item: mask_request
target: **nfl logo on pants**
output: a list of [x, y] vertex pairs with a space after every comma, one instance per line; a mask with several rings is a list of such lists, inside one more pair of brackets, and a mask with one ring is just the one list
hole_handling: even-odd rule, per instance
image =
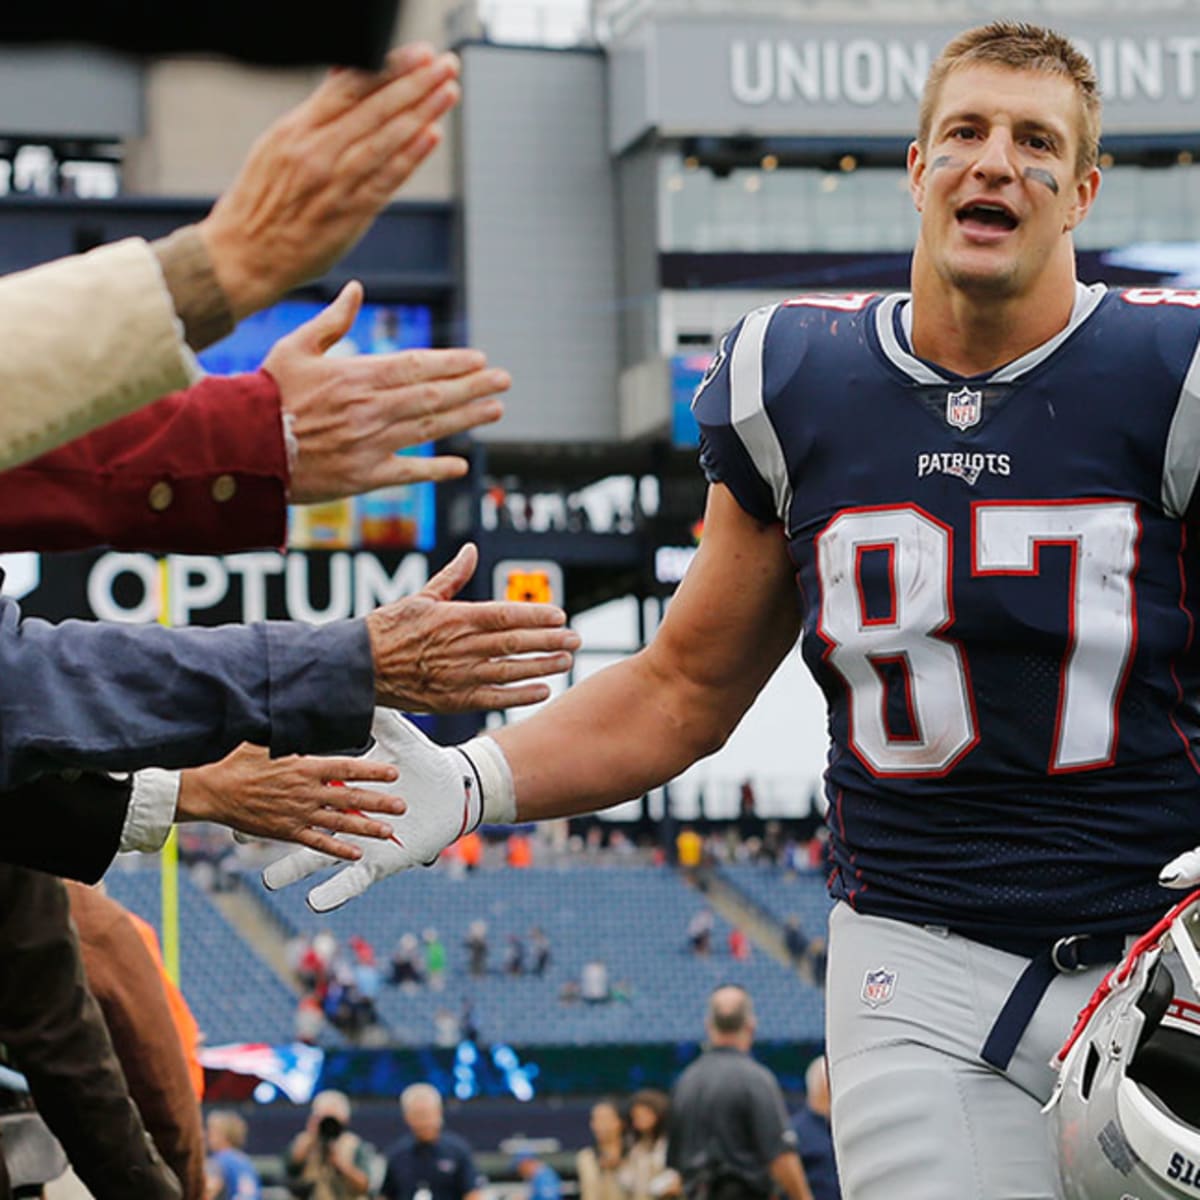
[[881, 967], [867, 972], [864, 978], [861, 994], [862, 1001], [872, 1008], [876, 1008], [888, 1002], [893, 996], [897, 976], [897, 972]]

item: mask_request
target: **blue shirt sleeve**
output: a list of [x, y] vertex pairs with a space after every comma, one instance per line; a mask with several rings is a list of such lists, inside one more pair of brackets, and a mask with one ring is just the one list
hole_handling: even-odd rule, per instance
[[54, 625], [39, 619], [23, 619], [16, 601], [0, 597], [0, 787], [8, 787], [46, 772], [81, 766], [125, 772], [147, 766], [179, 768], [216, 761], [245, 740], [268, 746], [274, 754], [301, 752], [326, 753], [365, 745], [368, 738], [374, 703], [374, 673], [365, 622], [345, 621], [318, 627], [292, 622], [268, 622], [255, 625], [173, 629], [75, 621]]

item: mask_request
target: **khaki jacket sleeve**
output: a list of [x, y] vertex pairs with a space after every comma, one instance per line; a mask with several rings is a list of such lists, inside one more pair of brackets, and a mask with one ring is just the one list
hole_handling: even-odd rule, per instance
[[145, 240], [129, 239], [82, 254], [0, 278], [0, 469], [17, 465], [194, 381], [200, 370], [188, 347], [157, 257]]

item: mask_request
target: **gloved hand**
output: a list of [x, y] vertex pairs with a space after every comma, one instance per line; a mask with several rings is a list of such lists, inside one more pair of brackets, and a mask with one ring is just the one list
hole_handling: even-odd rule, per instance
[[[481, 737], [457, 747], [442, 747], [429, 740], [420, 729], [393, 710], [377, 709], [371, 730], [376, 743], [364, 756], [394, 764], [401, 772], [396, 783], [359, 783], [358, 788], [402, 796], [408, 807], [401, 816], [370, 814], [392, 825], [394, 834], [387, 841], [349, 835], [338, 835], [361, 849], [362, 857], [310, 891], [306, 903], [316, 912], [329, 912], [362, 893], [377, 880], [418, 865], [431, 865], [445, 848], [485, 819], [502, 824], [516, 819], [511, 775], [501, 749], [489, 738]], [[291, 853], [264, 868], [261, 879], [268, 890], [278, 890], [344, 860], [306, 848]]]
[[1200, 846], [1181, 854], [1166, 864], [1160, 872], [1159, 881], [1161, 886], [1182, 890], [1194, 889], [1200, 886]]

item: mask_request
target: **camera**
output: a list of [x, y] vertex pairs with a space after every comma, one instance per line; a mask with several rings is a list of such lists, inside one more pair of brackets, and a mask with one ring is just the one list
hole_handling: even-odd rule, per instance
[[324, 1142], [333, 1142], [344, 1132], [345, 1126], [336, 1116], [326, 1114], [317, 1124], [317, 1137]]

